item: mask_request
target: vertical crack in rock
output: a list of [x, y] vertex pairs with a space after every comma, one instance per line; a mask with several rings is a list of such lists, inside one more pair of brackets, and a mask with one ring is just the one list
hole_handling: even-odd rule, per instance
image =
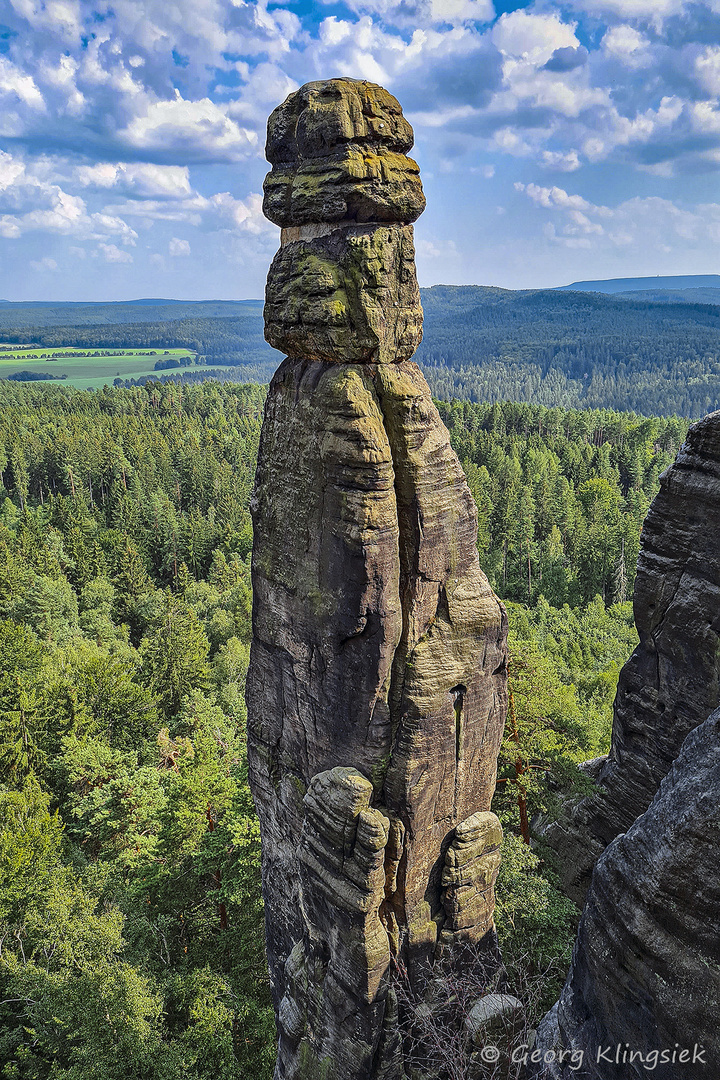
[[615, 704], [610, 756], [590, 764], [600, 790], [570, 809], [564, 820], [540, 830], [561, 856], [565, 891], [582, 904], [595, 861], [607, 845], [646, 811], [687, 736], [720, 702], [720, 531], [714, 528], [720, 502], [720, 411], [692, 426], [674, 464], [661, 476], [661, 488], [644, 522], [634, 595], [634, 611], [640, 642], [620, 674]]
[[489, 810], [506, 707], [506, 614], [479, 568], [476, 546], [477, 514], [469, 488], [422, 374], [410, 358], [422, 337], [422, 312], [415, 270], [412, 224], [425, 206], [417, 166], [407, 155], [413, 133], [396, 100], [380, 87], [348, 78], [311, 83], [293, 94], [269, 117], [267, 155], [273, 167], [265, 182], [265, 212], [283, 231], [268, 277], [265, 312], [267, 341], [287, 353], [268, 390], [253, 500], [253, 639], [247, 685], [250, 778], [261, 826], [268, 957], [279, 1032], [277, 1080], [400, 1080], [404, 1075], [398, 1008], [392, 984], [393, 956], [419, 993], [431, 986], [433, 973], [481, 962], [491, 971], [500, 966], [492, 917], [501, 827]]

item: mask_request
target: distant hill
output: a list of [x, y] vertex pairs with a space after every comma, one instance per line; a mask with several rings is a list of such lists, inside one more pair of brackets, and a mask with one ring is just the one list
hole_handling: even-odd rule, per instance
[[720, 275], [697, 275], [663, 276], [651, 277], [625, 278], [581, 281], [558, 287], [557, 291], [570, 291], [597, 292], [611, 294], [641, 291], [657, 291], [698, 289], [703, 288], [720, 289]]
[[262, 315], [263, 301], [258, 299], [226, 301], [186, 301], [167, 299], [141, 299], [133, 301], [94, 303], [18, 302], [0, 301], [0, 328], [48, 327], [61, 325], [76, 326], [102, 326], [146, 322], [176, 321], [182, 319], [213, 318], [223, 318], [253, 314], [257, 317]]
[[660, 303], [580, 291], [550, 290], [517, 292], [477, 287], [436, 286], [421, 291], [425, 315], [425, 337], [416, 355], [437, 397], [484, 401], [515, 400], [547, 405], [635, 410], [646, 415], [680, 415], [695, 418], [720, 407], [720, 307], [712, 304]]
[[[489, 287], [440, 285], [421, 290], [425, 316], [425, 336], [416, 356], [436, 396], [481, 401], [523, 401], [550, 406], [624, 409], [648, 415], [679, 415], [695, 418], [720, 407], [720, 310], [714, 286], [701, 285], [694, 290], [668, 290], [672, 303], [652, 289], [610, 294], [562, 289], [513, 291]], [[96, 305], [0, 304], [0, 341], [100, 348], [189, 348], [202, 357], [207, 368], [230, 366], [238, 381], [269, 380], [281, 357], [264, 342], [261, 300], [180, 302], [160, 301]], [[686, 295], [693, 291], [714, 297], [712, 303], [699, 303]]]
[[645, 301], [655, 303], [683, 303], [720, 305], [720, 288], [701, 287], [675, 290], [650, 289], [646, 290], [629, 291], [622, 293], [613, 294], [615, 298], [631, 299], [635, 301]]

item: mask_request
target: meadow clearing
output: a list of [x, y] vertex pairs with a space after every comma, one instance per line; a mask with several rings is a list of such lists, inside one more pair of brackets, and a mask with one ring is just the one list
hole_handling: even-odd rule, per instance
[[[198, 370], [199, 366], [194, 362], [197, 355], [187, 348], [153, 349], [94, 349], [82, 347], [39, 347], [4, 344], [0, 348], [0, 378], [6, 379], [13, 374], [25, 371], [64, 378], [65, 383], [81, 389], [98, 388], [106, 384], [111, 385], [115, 378], [137, 378], [154, 373], [155, 363], [159, 361], [191, 359], [191, 363], [182, 367], [182, 371]], [[158, 375], [167, 374], [167, 371], [158, 371]]]

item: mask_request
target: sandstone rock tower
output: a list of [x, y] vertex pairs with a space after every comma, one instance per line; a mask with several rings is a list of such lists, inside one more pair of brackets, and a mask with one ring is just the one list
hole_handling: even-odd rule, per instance
[[306, 84], [273, 112], [268, 123], [267, 156], [273, 167], [265, 183], [265, 214], [282, 228], [281, 247], [269, 270], [265, 312], [267, 341], [287, 353], [269, 388], [253, 500], [253, 641], [247, 689], [251, 784], [261, 824], [268, 955], [279, 1030], [278, 1080], [400, 1080], [405, 1073], [391, 973], [394, 957], [420, 993], [437, 969], [480, 955], [494, 962], [493, 889], [499, 861], [500, 827], [489, 809], [506, 706], [506, 616], [478, 566], [474, 502], [422, 374], [410, 358], [421, 340], [422, 312], [415, 271], [412, 223], [425, 207], [417, 165], [406, 156], [414, 137], [396, 99], [376, 85], [347, 78]]

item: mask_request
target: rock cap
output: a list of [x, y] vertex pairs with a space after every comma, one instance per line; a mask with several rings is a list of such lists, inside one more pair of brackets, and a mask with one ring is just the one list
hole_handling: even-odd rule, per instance
[[266, 154], [273, 168], [265, 179], [263, 211], [269, 219], [284, 229], [314, 223], [347, 222], [387, 222], [409, 224], [417, 219], [426, 206], [417, 164], [405, 154], [413, 146], [413, 132], [395, 96], [374, 83], [344, 77], [307, 83], [275, 109], [268, 120]]

